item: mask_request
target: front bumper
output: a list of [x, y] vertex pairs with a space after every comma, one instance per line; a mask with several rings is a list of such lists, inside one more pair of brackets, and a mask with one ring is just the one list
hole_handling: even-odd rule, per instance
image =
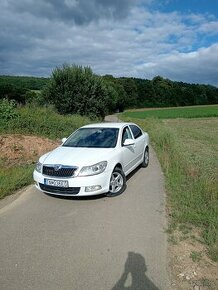
[[[45, 176], [35, 170], [33, 174], [33, 176], [35, 183], [36, 188], [39, 190], [50, 194], [64, 196], [90, 196], [97, 195], [105, 193], [109, 191], [109, 185], [110, 181], [111, 173], [110, 171], [105, 171], [102, 173], [97, 175], [81, 177], [61, 178], [55, 177]], [[45, 185], [45, 179], [51, 179], [55, 180], [68, 181], [69, 185], [69, 188], [58, 187], [48, 186]], [[100, 187], [100, 189], [87, 192], [86, 189], [88, 187], [93, 187], [96, 186]]]

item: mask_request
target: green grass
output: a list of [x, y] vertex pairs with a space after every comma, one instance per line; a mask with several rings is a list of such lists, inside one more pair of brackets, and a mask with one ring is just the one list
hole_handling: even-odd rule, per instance
[[126, 117], [142, 119], [149, 117], [159, 118], [161, 119], [188, 118], [192, 118], [213, 117], [218, 117], [218, 105], [213, 105], [209, 106], [201, 106], [187, 107], [171, 108], [155, 109], [151, 109], [135, 111], [127, 111], [123, 113], [123, 116]]
[[32, 183], [32, 176], [33, 170], [35, 165], [16, 166], [12, 167], [6, 168], [2, 166], [4, 164], [0, 164], [0, 199], [1, 199], [19, 189], [22, 187]]
[[[8, 121], [4, 120], [0, 120], [0, 134], [11, 134], [16, 133], [30, 135], [36, 135], [52, 139], [60, 139], [64, 137], [68, 137], [73, 131], [79, 127], [92, 122], [89, 118], [76, 115], [63, 116], [58, 114], [51, 108], [23, 107], [18, 110], [19, 116], [13, 119]], [[0, 159], [0, 199], [12, 193], [16, 190], [20, 188], [33, 182], [32, 176], [34, 165], [30, 165], [28, 164], [20, 166], [16, 164], [10, 167], [7, 165], [7, 160]]]
[[144, 130], [149, 132], [152, 144], [154, 146], [163, 169], [165, 176], [168, 195], [168, 203], [170, 210], [170, 217], [173, 224], [182, 224], [193, 225], [199, 228], [201, 231], [203, 239], [208, 248], [208, 254], [214, 261], [218, 261], [218, 165], [218, 118], [186, 119], [171, 119], [163, 120], [148, 118], [143, 120], [126, 118], [124, 113], [123, 119], [137, 123], [142, 126]]
[[70, 115], [64, 116], [56, 113], [52, 107], [45, 108], [30, 106], [26, 106], [18, 109], [18, 117], [12, 119], [8, 121], [0, 121], [0, 134], [5, 133], [9, 134], [11, 133], [28, 134], [32, 134], [49, 138], [54, 139], [65, 137], [69, 136], [73, 131], [79, 127], [91, 122], [89, 118], [78, 115]]

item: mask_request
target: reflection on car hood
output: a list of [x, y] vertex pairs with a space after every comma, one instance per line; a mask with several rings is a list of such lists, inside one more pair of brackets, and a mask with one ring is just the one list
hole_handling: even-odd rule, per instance
[[42, 161], [45, 164], [58, 164], [76, 166], [80, 167], [81, 166], [92, 165], [101, 161], [103, 161], [108, 160], [109, 154], [115, 150], [115, 148], [89, 148], [65, 147], [61, 146], [52, 151], [47, 155], [45, 157]]

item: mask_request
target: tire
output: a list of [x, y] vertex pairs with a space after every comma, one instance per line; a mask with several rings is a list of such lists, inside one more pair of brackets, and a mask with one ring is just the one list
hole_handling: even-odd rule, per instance
[[143, 161], [141, 165], [144, 169], [145, 168], [148, 167], [149, 163], [149, 148], [147, 147], [146, 146], [143, 157]]
[[111, 176], [110, 182], [109, 191], [106, 195], [109, 197], [113, 197], [119, 195], [125, 191], [126, 187], [126, 178], [124, 173], [121, 168], [115, 167], [115, 168], [112, 173]]

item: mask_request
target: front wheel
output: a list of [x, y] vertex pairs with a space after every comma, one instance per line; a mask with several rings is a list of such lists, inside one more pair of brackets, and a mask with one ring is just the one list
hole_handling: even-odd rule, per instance
[[149, 164], [149, 149], [150, 148], [146, 147], [144, 152], [143, 161], [141, 165], [142, 167], [146, 168]]
[[111, 176], [109, 188], [109, 192], [106, 195], [110, 197], [116, 196], [122, 193], [123, 193], [126, 188], [126, 178], [124, 173], [121, 168], [116, 167], [113, 171]]

